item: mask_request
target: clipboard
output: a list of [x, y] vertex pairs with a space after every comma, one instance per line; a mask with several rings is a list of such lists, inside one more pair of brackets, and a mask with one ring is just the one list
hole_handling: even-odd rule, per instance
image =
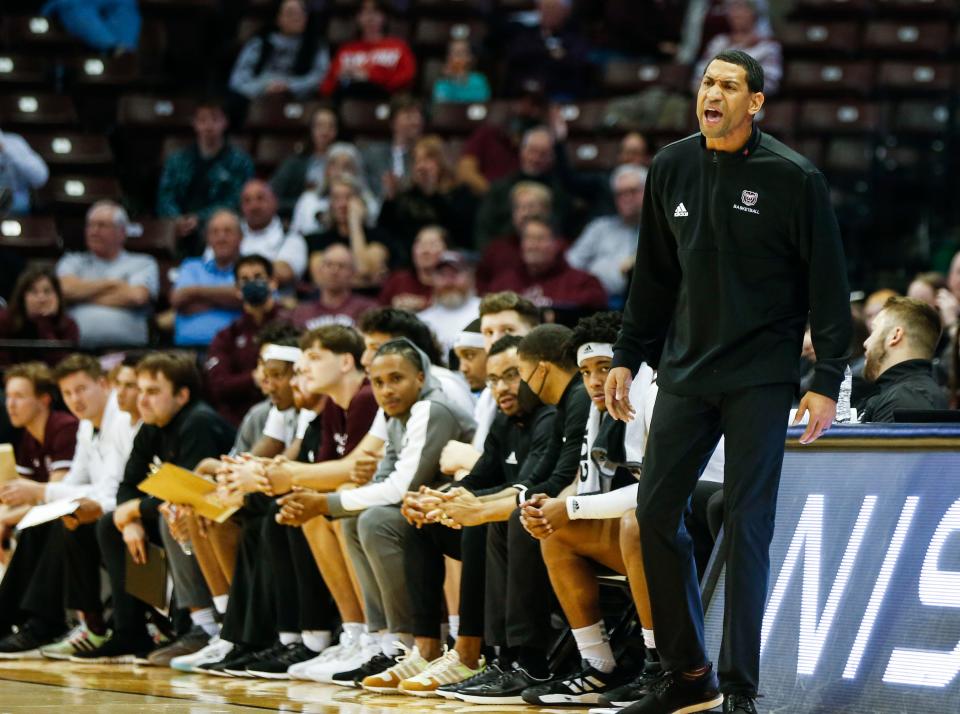
[[64, 499], [35, 506], [28, 510], [16, 526], [18, 532], [34, 526], [45, 524], [76, 512], [80, 502], [74, 499]]
[[186, 469], [165, 462], [138, 485], [138, 489], [161, 500], [174, 504], [191, 506], [196, 513], [218, 523], [223, 523], [239, 508], [235, 506], [224, 506], [216, 496], [217, 486], [215, 482]]
[[166, 611], [168, 604], [168, 593], [167, 584], [168, 566], [166, 553], [163, 548], [152, 543], [146, 542], [147, 562], [141, 565], [134, 562], [129, 551], [125, 549], [125, 589], [128, 594], [135, 597], [159, 610]]
[[8, 443], [0, 444], [0, 483], [15, 480], [18, 476], [14, 451], [12, 445]]

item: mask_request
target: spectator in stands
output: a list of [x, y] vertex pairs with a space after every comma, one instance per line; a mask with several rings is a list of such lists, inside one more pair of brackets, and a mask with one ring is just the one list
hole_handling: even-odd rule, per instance
[[574, 14], [573, 21], [579, 28], [594, 23], [602, 34], [602, 47], [594, 49], [591, 55], [602, 61], [626, 58], [637, 58], [654, 59], [674, 53], [679, 40], [683, 6], [688, 3], [658, 0], [606, 0], [600, 3], [589, 0], [574, 0]]
[[947, 290], [947, 282], [945, 277], [939, 272], [931, 271], [917, 274], [910, 283], [906, 292], [906, 297], [922, 301], [926, 303], [934, 309], [939, 311], [938, 297], [941, 290]]
[[252, 159], [243, 151], [227, 141], [225, 135], [228, 125], [227, 118], [222, 105], [214, 101], [204, 101], [197, 105], [193, 118], [193, 127], [197, 140], [193, 145], [171, 155], [164, 165], [158, 189], [157, 216], [175, 219], [179, 251], [182, 255], [195, 256], [203, 252], [203, 226], [213, 212], [220, 208], [237, 210], [242, 187], [254, 172]]
[[652, 157], [649, 142], [641, 132], [633, 131], [626, 134], [622, 139], [619, 148], [617, 163], [618, 166], [627, 165], [632, 165], [648, 167], [652, 161]]
[[696, 93], [699, 87], [705, 70], [710, 61], [720, 52], [735, 49], [742, 50], [757, 60], [764, 70], [764, 95], [770, 97], [777, 93], [783, 72], [781, 45], [769, 35], [758, 32], [758, 21], [757, 0], [726, 0], [725, 7], [729, 33], [717, 35], [708, 43], [695, 67], [691, 81], [692, 90]]
[[34, 151], [23, 137], [17, 134], [0, 131], [0, 194], [5, 189], [11, 192], [11, 202], [5, 213], [15, 215], [30, 213], [31, 204], [31, 191], [38, 189], [45, 185], [49, 176], [49, 170], [42, 158]]
[[48, 16], [56, 15], [66, 31], [98, 51], [119, 54], [136, 51], [138, 44], [141, 22], [137, 0], [50, 0], [41, 8], [41, 13]]
[[314, 113], [311, 119], [310, 145], [301, 152], [285, 159], [276, 171], [270, 181], [271, 186], [278, 199], [280, 213], [287, 218], [292, 214], [295, 204], [305, 190], [318, 187], [324, 183], [329, 149], [336, 140], [338, 131], [338, 119], [334, 110], [328, 107], [320, 107]]
[[353, 293], [352, 288], [356, 272], [353, 255], [347, 245], [341, 242], [336, 242], [312, 255], [310, 270], [312, 279], [317, 288], [315, 299], [308, 301], [303, 301], [291, 312], [291, 322], [299, 329], [311, 330], [330, 324], [338, 324], [352, 327], [362, 313], [377, 306], [374, 300]]
[[412, 172], [414, 148], [422, 136], [424, 124], [423, 108], [420, 102], [409, 95], [403, 94], [392, 98], [390, 105], [391, 138], [389, 142], [384, 141], [372, 142], [365, 147], [362, 154], [367, 174], [368, 183], [378, 198], [385, 200], [393, 198], [403, 189], [409, 186]]
[[559, 174], [555, 169], [555, 143], [552, 133], [545, 127], [537, 127], [526, 132], [521, 143], [519, 170], [493, 184], [481, 203], [477, 216], [475, 231], [475, 242], [478, 247], [484, 247], [494, 239], [506, 235], [511, 228], [511, 213], [510, 192], [516, 184], [527, 181], [536, 182], [548, 187], [552, 193], [552, 216], [563, 226], [570, 211], [570, 198], [564, 188]]
[[463, 255], [454, 251], [446, 251], [440, 255], [433, 273], [433, 298], [431, 306], [418, 313], [419, 318], [432, 329], [441, 345], [444, 355], [448, 355], [463, 327], [479, 317], [480, 298], [476, 295], [473, 272]]
[[174, 328], [174, 343], [178, 346], [207, 346], [215, 335], [240, 315], [241, 299], [235, 285], [234, 267], [240, 256], [240, 246], [243, 236], [240, 221], [236, 214], [226, 210], [219, 210], [211, 216], [206, 226], [207, 244], [211, 257], [188, 258], [180, 266], [170, 297], [171, 305], [176, 312]]
[[426, 226], [418, 232], [412, 247], [412, 269], [405, 268], [394, 270], [384, 282], [379, 295], [379, 304], [418, 313], [429, 305], [433, 295], [433, 273], [441, 255], [448, 247], [447, 233], [441, 226]]
[[567, 253], [567, 261], [575, 268], [587, 271], [599, 279], [610, 297], [620, 300], [626, 292], [627, 279], [634, 266], [647, 169], [633, 165], [623, 165], [613, 172], [611, 180], [617, 211], [616, 215], [600, 217], [590, 223]]
[[[874, 319], [884, 307], [890, 298], [898, 296], [897, 292], [888, 288], [882, 288], [868, 295], [864, 302], [863, 313], [863, 317], [868, 331], [872, 331]], [[956, 304], [960, 305], [960, 301]]]
[[[76, 322], [66, 314], [61, 285], [53, 270], [45, 267], [34, 267], [21, 274], [14, 288], [8, 308], [0, 312], [0, 339], [79, 341], [79, 329]], [[5, 349], [0, 352], [1, 364], [9, 364], [35, 358], [38, 352], [35, 348], [20, 349]], [[66, 354], [63, 350], [39, 351], [39, 356], [52, 367]]]
[[456, 168], [458, 180], [479, 195], [485, 194], [490, 188], [491, 183], [501, 179], [516, 171], [520, 165], [518, 156], [521, 140], [527, 131], [543, 124], [547, 119], [548, 103], [541, 84], [534, 81], [524, 83], [520, 96], [511, 101], [509, 114], [504, 123], [487, 121], [477, 128], [466, 141]]
[[385, 36], [385, 25], [387, 17], [386, 4], [381, 0], [362, 0], [356, 18], [360, 33], [360, 39], [346, 43], [340, 47], [320, 88], [322, 95], [373, 97], [380, 98], [408, 88], [412, 85], [417, 69], [414, 55], [407, 43], [400, 38]]
[[273, 275], [273, 264], [261, 255], [242, 256], [237, 262], [234, 271], [237, 285], [242, 296], [242, 315], [216, 334], [210, 344], [205, 365], [208, 389], [213, 404], [221, 415], [233, 425], [238, 425], [251, 407], [262, 399], [262, 393], [253, 376], [260, 350], [256, 335], [268, 324], [282, 320], [286, 317], [277, 304], [274, 296], [278, 287]]
[[360, 153], [354, 145], [343, 142], [337, 142], [328, 149], [324, 176], [321, 183], [304, 191], [295, 204], [289, 230], [305, 237], [313, 233], [321, 232], [328, 226], [332, 219], [330, 215], [330, 195], [333, 183], [341, 179], [348, 179], [355, 185], [359, 196], [364, 200], [366, 225], [374, 226], [380, 209], [380, 203], [367, 184], [363, 161]]
[[[280, 0], [272, 17], [260, 33], [246, 42], [235, 62], [229, 80], [229, 87], [240, 108], [245, 109], [248, 101], [264, 96], [288, 94], [301, 99], [313, 94], [329, 68], [330, 60], [328, 48], [321, 43], [320, 13], [310, 10], [304, 0]], [[244, 116], [244, 111], [237, 116]]]
[[589, 45], [579, 32], [570, 24], [571, 0], [538, 0], [539, 19], [535, 26], [520, 28], [506, 48], [506, 59], [511, 71], [508, 83], [508, 91], [515, 94], [525, 81], [533, 79], [542, 83], [549, 97], [560, 100], [571, 100], [582, 96], [587, 92], [589, 77]]
[[454, 173], [448, 161], [444, 142], [439, 136], [429, 135], [417, 141], [413, 154], [413, 167], [410, 186], [384, 202], [377, 225], [404, 247], [411, 246], [417, 233], [427, 225], [441, 225], [455, 244], [467, 248], [473, 247], [472, 232], [476, 203], [474, 196], [466, 187], [456, 184]]
[[85, 232], [87, 252], [66, 254], [57, 264], [56, 271], [62, 286], [64, 298], [71, 307], [70, 314], [79, 326], [81, 344], [85, 346], [122, 345], [145, 345], [148, 340], [148, 322], [152, 301], [157, 298], [159, 290], [159, 273], [156, 260], [151, 256], [124, 251], [124, 245], [129, 221], [125, 209], [111, 201], [99, 201], [87, 213]]
[[498, 237], [487, 245], [483, 251], [481, 261], [477, 270], [477, 280], [482, 292], [486, 292], [489, 284], [506, 266], [518, 265], [521, 256], [520, 237], [524, 223], [529, 219], [536, 217], [550, 220], [552, 213], [552, 191], [538, 182], [524, 181], [514, 185], [510, 192], [511, 222], [511, 231]]
[[894, 412], [899, 409], [947, 409], [948, 405], [946, 394], [934, 379], [932, 361], [941, 333], [941, 322], [936, 310], [922, 301], [903, 297], [892, 297], [874, 320], [871, 334], [864, 343], [865, 354], [864, 378], [877, 382], [879, 393], [866, 401], [862, 407], [861, 422], [894, 422]]
[[600, 281], [592, 275], [569, 265], [563, 255], [563, 244], [548, 221], [541, 218], [531, 218], [524, 224], [521, 239], [522, 264], [502, 271], [491, 283], [488, 288], [490, 292], [512, 290], [542, 307], [578, 310], [599, 310], [607, 306], [607, 295]]
[[[277, 214], [277, 199], [269, 184], [259, 179], [252, 179], [244, 185], [240, 199], [240, 208], [243, 219], [242, 223], [243, 239], [240, 246], [240, 255], [260, 254], [273, 262], [276, 281], [282, 286], [294, 283], [303, 275], [307, 267], [307, 246], [303, 237], [295, 233], [285, 233], [282, 222]], [[204, 256], [210, 258], [209, 247]]]
[[486, 102], [491, 99], [491, 89], [484, 73], [474, 71], [474, 53], [468, 38], [452, 38], [448, 44], [447, 55], [442, 74], [434, 83], [432, 95], [434, 103], [463, 103]]

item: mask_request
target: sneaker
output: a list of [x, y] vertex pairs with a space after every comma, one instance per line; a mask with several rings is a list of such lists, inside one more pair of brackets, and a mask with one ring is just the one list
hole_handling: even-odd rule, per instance
[[651, 686], [649, 694], [633, 704], [621, 710], [622, 714], [688, 714], [709, 710], [724, 703], [724, 697], [720, 694], [717, 678], [711, 666], [701, 677], [692, 681], [684, 678], [682, 674], [671, 672], [660, 678]]
[[[378, 637], [365, 633], [360, 638], [345, 646], [335, 655], [329, 655], [326, 660], [306, 667], [302, 672], [302, 676], [310, 680], [321, 683], [333, 684], [338, 677], [342, 686], [355, 686], [352, 675], [371, 659], [381, 652]], [[299, 666], [292, 676], [300, 676]]]
[[525, 704], [522, 695], [523, 691], [531, 687], [547, 683], [551, 678], [536, 678], [529, 674], [524, 668], [515, 665], [512, 669], [502, 671], [500, 675], [487, 681], [463, 687], [455, 694], [456, 699], [470, 703], [481, 704]]
[[71, 656], [80, 652], [93, 650], [103, 645], [112, 636], [109, 631], [104, 635], [96, 635], [89, 630], [83, 622], [74, 628], [69, 634], [58, 642], [41, 648], [40, 653], [44, 658], [56, 660], [69, 660]]
[[289, 668], [293, 665], [314, 659], [318, 653], [310, 649], [302, 642], [287, 644], [280, 653], [271, 658], [266, 658], [253, 663], [246, 668], [246, 673], [251, 676], [269, 679], [290, 679], [288, 672]]
[[145, 636], [139, 639], [128, 638], [115, 633], [100, 646], [92, 650], [78, 652], [69, 658], [71, 662], [107, 664], [146, 664], [148, 655], [155, 649], [153, 641]]
[[423, 672], [400, 682], [398, 689], [401, 693], [424, 697], [438, 697], [437, 690], [442, 685], [461, 683], [484, 670], [485, 665], [481, 658], [478, 668], [472, 669], [463, 664], [460, 660], [459, 654], [454, 649], [446, 649], [441, 657], [431, 662]]
[[609, 707], [617, 709], [626, 707], [638, 701], [643, 697], [650, 693], [651, 686], [664, 675], [659, 660], [648, 660], [640, 674], [630, 682], [613, 688], [599, 696], [598, 703], [605, 707]]
[[361, 686], [364, 690], [386, 694], [397, 694], [400, 683], [421, 673], [429, 667], [430, 663], [420, 655], [418, 647], [408, 648], [401, 643], [394, 643], [402, 649], [402, 653], [395, 658], [395, 663], [383, 671], [370, 674], [361, 680]]
[[498, 663], [494, 662], [478, 673], [467, 679], [461, 682], [439, 686], [435, 692], [439, 696], [443, 698], [452, 700], [456, 699], [456, 694], [460, 689], [473, 686], [493, 679], [499, 676], [503, 671]]
[[360, 687], [363, 680], [368, 676], [382, 672], [395, 664], [395, 659], [386, 655], [381, 652], [378, 652], [359, 666], [351, 670], [333, 674], [330, 678], [330, 682], [339, 686], [356, 687]]
[[193, 672], [202, 665], [216, 663], [225, 659], [233, 651], [234, 644], [221, 639], [216, 634], [205, 647], [192, 654], [188, 654], [176, 657], [170, 661], [170, 667], [180, 672]]
[[234, 645], [224, 656], [221, 660], [210, 662], [200, 665], [195, 666], [193, 670], [195, 672], [223, 677], [231, 677], [232, 675], [226, 672], [226, 668], [238, 666], [242, 664], [245, 672], [246, 664], [254, 661], [254, 657], [261, 650], [243, 645]]
[[26, 624], [0, 640], [0, 660], [33, 659], [42, 659], [41, 648], [50, 645], [60, 639], [60, 634], [56, 637], [43, 637], [30, 625]]
[[[347, 632], [343, 631], [337, 644], [331, 645], [312, 658], [293, 665], [286, 671], [291, 679], [306, 680], [312, 679], [307, 674], [308, 670], [327, 664], [331, 664], [339, 660], [347, 657], [354, 652], [360, 652], [359, 640], [350, 636]], [[337, 669], [342, 670], [343, 666]]]
[[194, 654], [204, 648], [210, 641], [210, 636], [200, 627], [195, 625], [186, 633], [170, 644], [160, 648], [151, 653], [147, 660], [150, 665], [162, 667], [169, 667], [172, 660], [176, 657]]
[[722, 710], [723, 714], [758, 714], [755, 706], [754, 699], [746, 695], [740, 694], [726, 694], [724, 698]]
[[529, 704], [545, 706], [563, 704], [598, 704], [602, 694], [622, 685], [627, 678], [627, 674], [618, 668], [609, 673], [603, 673], [584, 661], [580, 670], [570, 676], [556, 679], [541, 685], [534, 686], [523, 691], [522, 696], [523, 701]]
[[223, 672], [229, 676], [238, 677], [250, 677], [251, 675], [247, 673], [246, 668], [252, 664], [279, 656], [285, 647], [285, 646], [278, 641], [265, 649], [253, 651], [246, 655], [241, 656], [230, 662], [223, 668]]

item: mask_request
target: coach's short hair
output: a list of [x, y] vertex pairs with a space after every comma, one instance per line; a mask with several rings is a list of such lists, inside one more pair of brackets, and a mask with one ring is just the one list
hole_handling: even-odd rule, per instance
[[887, 327], [899, 326], [903, 328], [910, 343], [928, 359], [934, 356], [942, 331], [942, 324], [938, 312], [926, 302], [912, 298], [896, 296], [888, 299], [883, 308], [882, 312], [890, 316], [896, 324]]

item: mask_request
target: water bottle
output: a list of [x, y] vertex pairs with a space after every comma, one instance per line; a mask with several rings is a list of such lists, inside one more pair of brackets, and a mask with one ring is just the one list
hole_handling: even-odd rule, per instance
[[[184, 540], [177, 540], [178, 544], [183, 552], [186, 556], [192, 556], [193, 554], [192, 542], [189, 537]], [[170, 509], [174, 520], [178, 519], [179, 515], [177, 506], [171, 505]]]
[[844, 377], [840, 387], [837, 404], [836, 414], [835, 423], [849, 423], [851, 419], [852, 372], [848, 364], [845, 368]]

